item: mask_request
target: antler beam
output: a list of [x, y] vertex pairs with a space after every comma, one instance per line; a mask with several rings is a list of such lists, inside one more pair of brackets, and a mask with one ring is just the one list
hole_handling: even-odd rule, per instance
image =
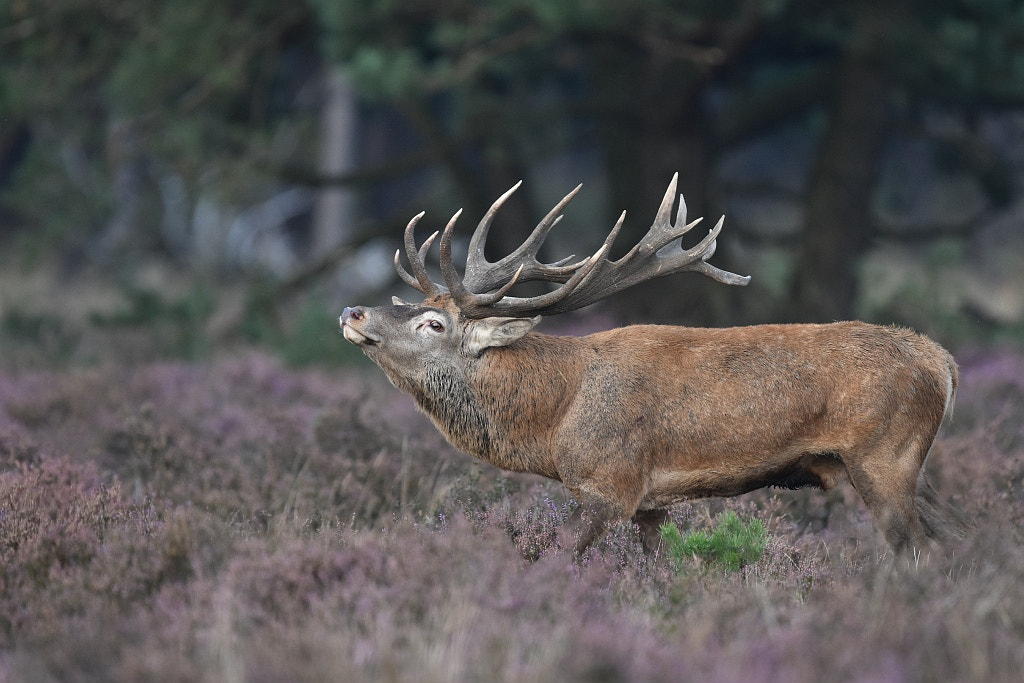
[[[440, 265], [446, 288], [431, 281], [427, 273], [424, 258], [439, 233], [433, 233], [418, 250], [412, 235], [422, 213], [412, 219], [405, 230], [405, 252], [413, 274], [408, 273], [400, 264], [400, 249], [395, 256], [396, 270], [405, 282], [430, 297], [447, 290], [465, 317], [476, 318], [498, 315], [524, 316], [557, 314], [582, 308], [641, 282], [679, 272], [697, 272], [728, 285], [746, 285], [750, 279], [712, 266], [707, 261], [714, 253], [724, 221], [724, 215], [698, 244], [689, 249], [682, 249], [681, 238], [703, 219], [686, 223], [686, 204], [681, 194], [675, 221], [670, 220], [679, 178], [675, 173], [667, 189], [653, 224], [643, 238], [622, 258], [612, 262], [607, 256], [626, 219], [624, 211], [598, 251], [586, 259], [571, 264], [571, 256], [546, 265], [537, 259], [537, 253], [550, 231], [561, 218], [561, 212], [577, 193], [581, 185], [572, 190], [541, 220], [524, 243], [511, 254], [494, 263], [488, 262], [484, 255], [484, 246], [493, 217], [512, 193], [521, 186], [521, 181], [496, 200], [476, 228], [470, 242], [464, 277], [460, 277], [451, 259], [451, 235], [461, 210], [451, 218], [440, 238]], [[546, 281], [560, 283], [559, 287], [545, 294], [532, 297], [511, 297], [507, 293], [515, 284], [530, 281]]]

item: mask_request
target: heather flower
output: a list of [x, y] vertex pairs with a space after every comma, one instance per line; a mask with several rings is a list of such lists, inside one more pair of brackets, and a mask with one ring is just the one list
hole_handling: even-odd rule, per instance
[[223, 680], [621, 680], [640, 681], [1015, 680], [1024, 666], [1024, 565], [1019, 530], [1024, 522], [1024, 355], [1010, 351], [964, 353], [956, 412], [935, 443], [927, 470], [935, 486], [973, 517], [977, 528], [959, 547], [911, 558], [891, 558], [856, 495], [849, 491], [759, 491], [733, 499], [694, 500], [670, 513], [681, 534], [711, 528], [724, 511], [763, 522], [767, 540], [761, 557], [736, 572], [675, 571], [665, 552], [645, 557], [632, 523], [620, 522], [578, 562], [554, 545], [555, 534], [576, 506], [560, 485], [531, 476], [502, 473], [453, 450], [405, 398], [375, 378], [347, 370], [290, 370], [266, 355], [244, 354], [198, 364], [175, 362], [54, 372], [36, 370], [0, 375], [0, 680], [218, 681]]

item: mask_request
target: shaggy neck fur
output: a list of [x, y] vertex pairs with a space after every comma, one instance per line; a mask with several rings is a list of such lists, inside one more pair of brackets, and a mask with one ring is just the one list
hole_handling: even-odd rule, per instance
[[414, 381], [391, 372], [387, 373], [397, 387], [410, 394], [454, 446], [504, 470], [527, 471], [558, 479], [553, 442], [553, 433], [579, 386], [581, 373], [577, 362], [566, 362], [565, 358], [579, 358], [580, 354], [567, 353], [564, 347], [579, 345], [579, 339], [570, 337], [552, 337], [532, 333], [507, 347], [489, 349], [478, 358], [466, 360], [458, 365], [429, 364]]

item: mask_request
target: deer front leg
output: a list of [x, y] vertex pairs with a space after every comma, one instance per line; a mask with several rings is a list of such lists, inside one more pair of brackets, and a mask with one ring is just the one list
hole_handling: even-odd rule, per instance
[[637, 458], [622, 456], [629, 451], [626, 445], [609, 441], [610, 450], [593, 449], [584, 453], [567, 447], [559, 463], [559, 473], [562, 481], [579, 504], [559, 533], [557, 541], [561, 548], [572, 548], [577, 558], [591, 545], [605, 534], [612, 523], [633, 517], [642, 498], [644, 477], [636, 469]]
[[594, 496], [576, 497], [581, 502], [559, 532], [557, 541], [559, 546], [566, 549], [572, 548], [575, 557], [580, 557], [587, 548], [605, 534], [610, 525], [624, 516], [619, 506]]

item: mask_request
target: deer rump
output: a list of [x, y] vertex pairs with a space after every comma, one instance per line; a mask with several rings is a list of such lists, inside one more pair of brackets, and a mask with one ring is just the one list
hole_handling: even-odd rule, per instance
[[[767, 325], [721, 329], [642, 325], [619, 328], [582, 337], [556, 337], [531, 332], [541, 316], [577, 309], [642, 281], [680, 271], [696, 271], [726, 284], [745, 285], [748, 279], [708, 265], [722, 221], [696, 246], [684, 250], [678, 240], [699, 221], [686, 224], [682, 197], [674, 225], [671, 218], [676, 179], [672, 181], [650, 231], [624, 257], [612, 262], [606, 255], [623, 222], [622, 216], [596, 254], [576, 263], [543, 264], [535, 259], [541, 243], [576, 189], [549, 213], [519, 249], [494, 264], [483, 258], [483, 244], [491, 218], [510, 193], [501, 197], [484, 217], [470, 241], [465, 281], [451, 263], [451, 235], [457, 213], [440, 236], [442, 286], [430, 280], [423, 260], [438, 232], [417, 249], [412, 233], [420, 215], [406, 229], [405, 251], [412, 275], [394, 259], [401, 278], [428, 296], [422, 304], [347, 308], [340, 319], [343, 334], [383, 369], [394, 384], [411, 395], [453, 445], [500, 468], [538, 474], [562, 481], [580, 503], [558, 541], [580, 553], [602, 535], [610, 522], [629, 517], [637, 523], [646, 551], [657, 549], [666, 507], [690, 497], [735, 495], [766, 486], [830, 488], [848, 478], [894, 549], [922, 548], [930, 541], [962, 536], [965, 520], [952, 508], [940, 503], [923, 476], [923, 464], [957, 386], [956, 362], [941, 346], [910, 330], [851, 322], [822, 325]], [[550, 292], [530, 298], [508, 296], [513, 284], [544, 279], [560, 285]]]

